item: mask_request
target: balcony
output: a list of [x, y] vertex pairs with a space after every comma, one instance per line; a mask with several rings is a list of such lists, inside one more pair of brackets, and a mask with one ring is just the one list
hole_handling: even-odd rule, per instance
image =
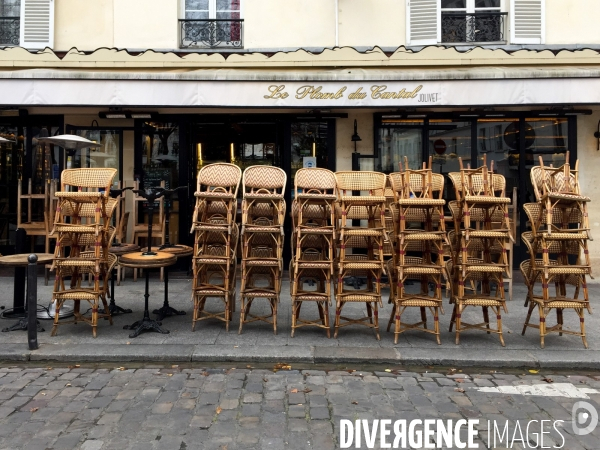
[[502, 12], [490, 12], [469, 14], [460, 12], [442, 12], [441, 23], [441, 43], [506, 43], [505, 36], [505, 19], [508, 13]]
[[0, 17], [0, 45], [11, 45], [18, 46], [20, 42], [20, 17]]
[[194, 20], [187, 19], [183, 20], [179, 20], [180, 26], [180, 48], [243, 48], [243, 19], [220, 19]]

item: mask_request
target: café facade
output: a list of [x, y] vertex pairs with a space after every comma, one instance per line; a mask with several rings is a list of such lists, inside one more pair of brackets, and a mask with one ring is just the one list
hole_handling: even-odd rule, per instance
[[[106, 49], [85, 53], [74, 51], [59, 56], [48, 50], [33, 53], [21, 48], [4, 49], [0, 57], [0, 136], [14, 139], [14, 143], [0, 145], [0, 253], [9, 254], [14, 247], [16, 188], [19, 179], [32, 179], [35, 190], [67, 167], [118, 167], [118, 180], [128, 186], [135, 182], [155, 184], [163, 180], [171, 186], [190, 186], [177, 194], [171, 228], [171, 241], [190, 243], [189, 229], [197, 169], [213, 162], [232, 162], [244, 168], [256, 164], [276, 165], [288, 172], [288, 201], [291, 197], [295, 170], [313, 164], [333, 170], [374, 170], [388, 173], [397, 170], [405, 155], [413, 166], [432, 157], [435, 171], [442, 174], [458, 170], [458, 158], [476, 167], [485, 155], [506, 178], [509, 196], [516, 187], [519, 206], [533, 199], [528, 170], [542, 157], [545, 164], [562, 164], [568, 150], [572, 161], [579, 159], [581, 186], [594, 202], [600, 200], [595, 174], [599, 154], [596, 133], [600, 119], [600, 53], [594, 50], [551, 52], [524, 50], [516, 51], [473, 49], [467, 52], [432, 46], [414, 52], [401, 48], [392, 54], [375, 49], [364, 53], [348, 47], [314, 54], [301, 50], [289, 53], [230, 55], [207, 54], [181, 55], [151, 51], [138, 54]], [[65, 133], [78, 134], [100, 143], [102, 148], [71, 151], [36, 144], [38, 137]], [[592, 206], [589, 218], [593, 228], [600, 226], [600, 211]], [[600, 260], [600, 248], [591, 242], [590, 251], [595, 267]], [[446, 188], [448, 199], [453, 195], [449, 181]], [[524, 214], [520, 215], [519, 226], [525, 227]]]

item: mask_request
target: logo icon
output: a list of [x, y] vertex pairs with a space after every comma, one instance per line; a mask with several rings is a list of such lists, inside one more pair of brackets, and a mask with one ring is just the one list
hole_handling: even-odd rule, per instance
[[574, 434], [580, 436], [589, 434], [595, 429], [598, 424], [598, 412], [592, 404], [584, 401], [579, 401], [574, 404], [572, 410], [572, 426]]

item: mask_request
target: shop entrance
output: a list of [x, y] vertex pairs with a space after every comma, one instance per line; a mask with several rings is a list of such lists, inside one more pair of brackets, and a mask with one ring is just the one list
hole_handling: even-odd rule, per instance
[[[282, 168], [287, 174], [286, 205], [291, 206], [295, 172], [307, 164], [335, 171], [335, 118], [322, 119], [280, 114], [279, 115], [211, 115], [161, 116], [161, 120], [136, 123], [136, 144], [134, 177], [139, 179], [142, 185], [156, 185], [166, 179], [169, 187], [188, 186], [188, 191], [179, 191], [172, 201], [171, 210], [170, 241], [193, 246], [193, 238], [189, 233], [195, 200], [194, 195], [197, 173], [202, 166], [219, 162], [236, 164], [243, 170], [252, 165], [270, 165]], [[284, 260], [288, 261], [290, 252], [287, 240], [292, 230], [287, 220], [285, 225], [286, 243], [284, 250]], [[242, 190], [240, 185], [239, 198], [241, 202]]]

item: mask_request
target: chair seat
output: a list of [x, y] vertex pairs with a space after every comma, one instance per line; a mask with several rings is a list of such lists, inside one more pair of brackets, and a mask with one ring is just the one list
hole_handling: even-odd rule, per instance
[[429, 300], [424, 298], [409, 298], [403, 299], [396, 299], [395, 302], [397, 306], [418, 307], [440, 307], [442, 304], [442, 300], [437, 300], [433, 299]]
[[255, 267], [253, 266], [270, 267], [279, 267], [281, 263], [281, 259], [246, 259], [242, 261], [246, 266]]
[[228, 199], [236, 199], [236, 197], [233, 193], [223, 192], [207, 191], [203, 191], [205, 192], [195, 192], [195, 197], [209, 199], [213, 198], [221, 200]]
[[408, 199], [399, 199], [398, 202], [399, 205], [404, 206], [414, 207], [425, 206], [429, 207], [432, 206], [444, 206], [446, 202], [442, 199], [418, 198], [410, 198]]
[[282, 200], [284, 199], [283, 194], [263, 193], [245, 193], [243, 198], [246, 200], [252, 200], [256, 199], [263, 200]]
[[245, 230], [245, 232], [264, 233], [281, 233], [281, 226], [261, 226], [249, 224], [244, 224], [243, 226]]
[[478, 296], [466, 296], [461, 298], [455, 297], [454, 299], [459, 302], [466, 306], [505, 306], [505, 301], [501, 299], [497, 299], [488, 297]]
[[397, 266], [398, 271], [402, 270], [404, 274], [411, 275], [418, 275], [422, 274], [425, 275], [430, 274], [435, 275], [439, 274], [443, 272], [443, 267], [435, 265], [424, 265], [416, 266], [412, 265], [410, 266]]
[[324, 194], [310, 193], [300, 193], [296, 195], [296, 199], [311, 199], [327, 201], [333, 201], [337, 200], [337, 196], [335, 195]]
[[54, 292], [53, 297], [58, 300], [86, 300], [95, 301], [100, 295], [105, 295], [105, 291], [103, 290], [96, 292], [92, 290], [88, 289], [69, 289], [71, 290]]
[[332, 262], [324, 261], [325, 262], [311, 261], [303, 261], [301, 260], [294, 263], [298, 268], [303, 269], [329, 269], [331, 266]]
[[384, 230], [383, 228], [360, 228], [342, 228], [342, 232], [347, 236], [381, 236]]
[[87, 201], [91, 199], [95, 201], [99, 198], [103, 198], [108, 200], [108, 194], [103, 192], [97, 192], [75, 191], [71, 192], [67, 191], [59, 191], [55, 192], [55, 197], [62, 199], [76, 201]]
[[344, 203], [348, 205], [357, 206], [376, 206], [387, 201], [385, 196], [340, 196], [339, 201]]
[[440, 241], [444, 239], [444, 233], [441, 232], [439, 233], [423, 232], [407, 230], [399, 233], [401, 239], [403, 237], [405, 241]]
[[353, 261], [345, 262], [340, 261], [339, 264], [346, 270], [373, 270], [382, 269], [384, 264], [383, 262], [370, 262], [366, 261], [354, 262]]
[[559, 232], [549, 233], [545, 232], [543, 233], [538, 233], [538, 236], [540, 236], [544, 239], [549, 240], [586, 240], [589, 238], [588, 233], [584, 232], [572, 232], [574, 233], [566, 232]]
[[323, 294], [319, 295], [314, 293], [306, 294], [302, 293], [298, 293], [300, 294], [292, 295], [292, 300], [295, 301], [327, 301], [331, 298], [329, 294]]
[[473, 204], [474, 203], [497, 204], [510, 204], [512, 199], [505, 197], [486, 196], [472, 195], [467, 195], [463, 198], [465, 202]]
[[380, 300], [380, 296], [376, 294], [354, 294], [348, 293], [350, 294], [337, 294], [336, 297], [338, 301], [345, 302], [377, 302]]
[[542, 196], [542, 201], [547, 199], [556, 200], [564, 200], [572, 202], [590, 202], [591, 198], [586, 196], [578, 195], [580, 194], [562, 193], [558, 193], [552, 192]]
[[571, 299], [552, 297], [545, 301], [542, 297], [535, 297], [535, 296], [531, 298], [533, 302], [547, 308], [567, 309], [570, 308], [574, 309], [583, 308], [588, 308], [589, 302], [583, 300], [575, 299]]

